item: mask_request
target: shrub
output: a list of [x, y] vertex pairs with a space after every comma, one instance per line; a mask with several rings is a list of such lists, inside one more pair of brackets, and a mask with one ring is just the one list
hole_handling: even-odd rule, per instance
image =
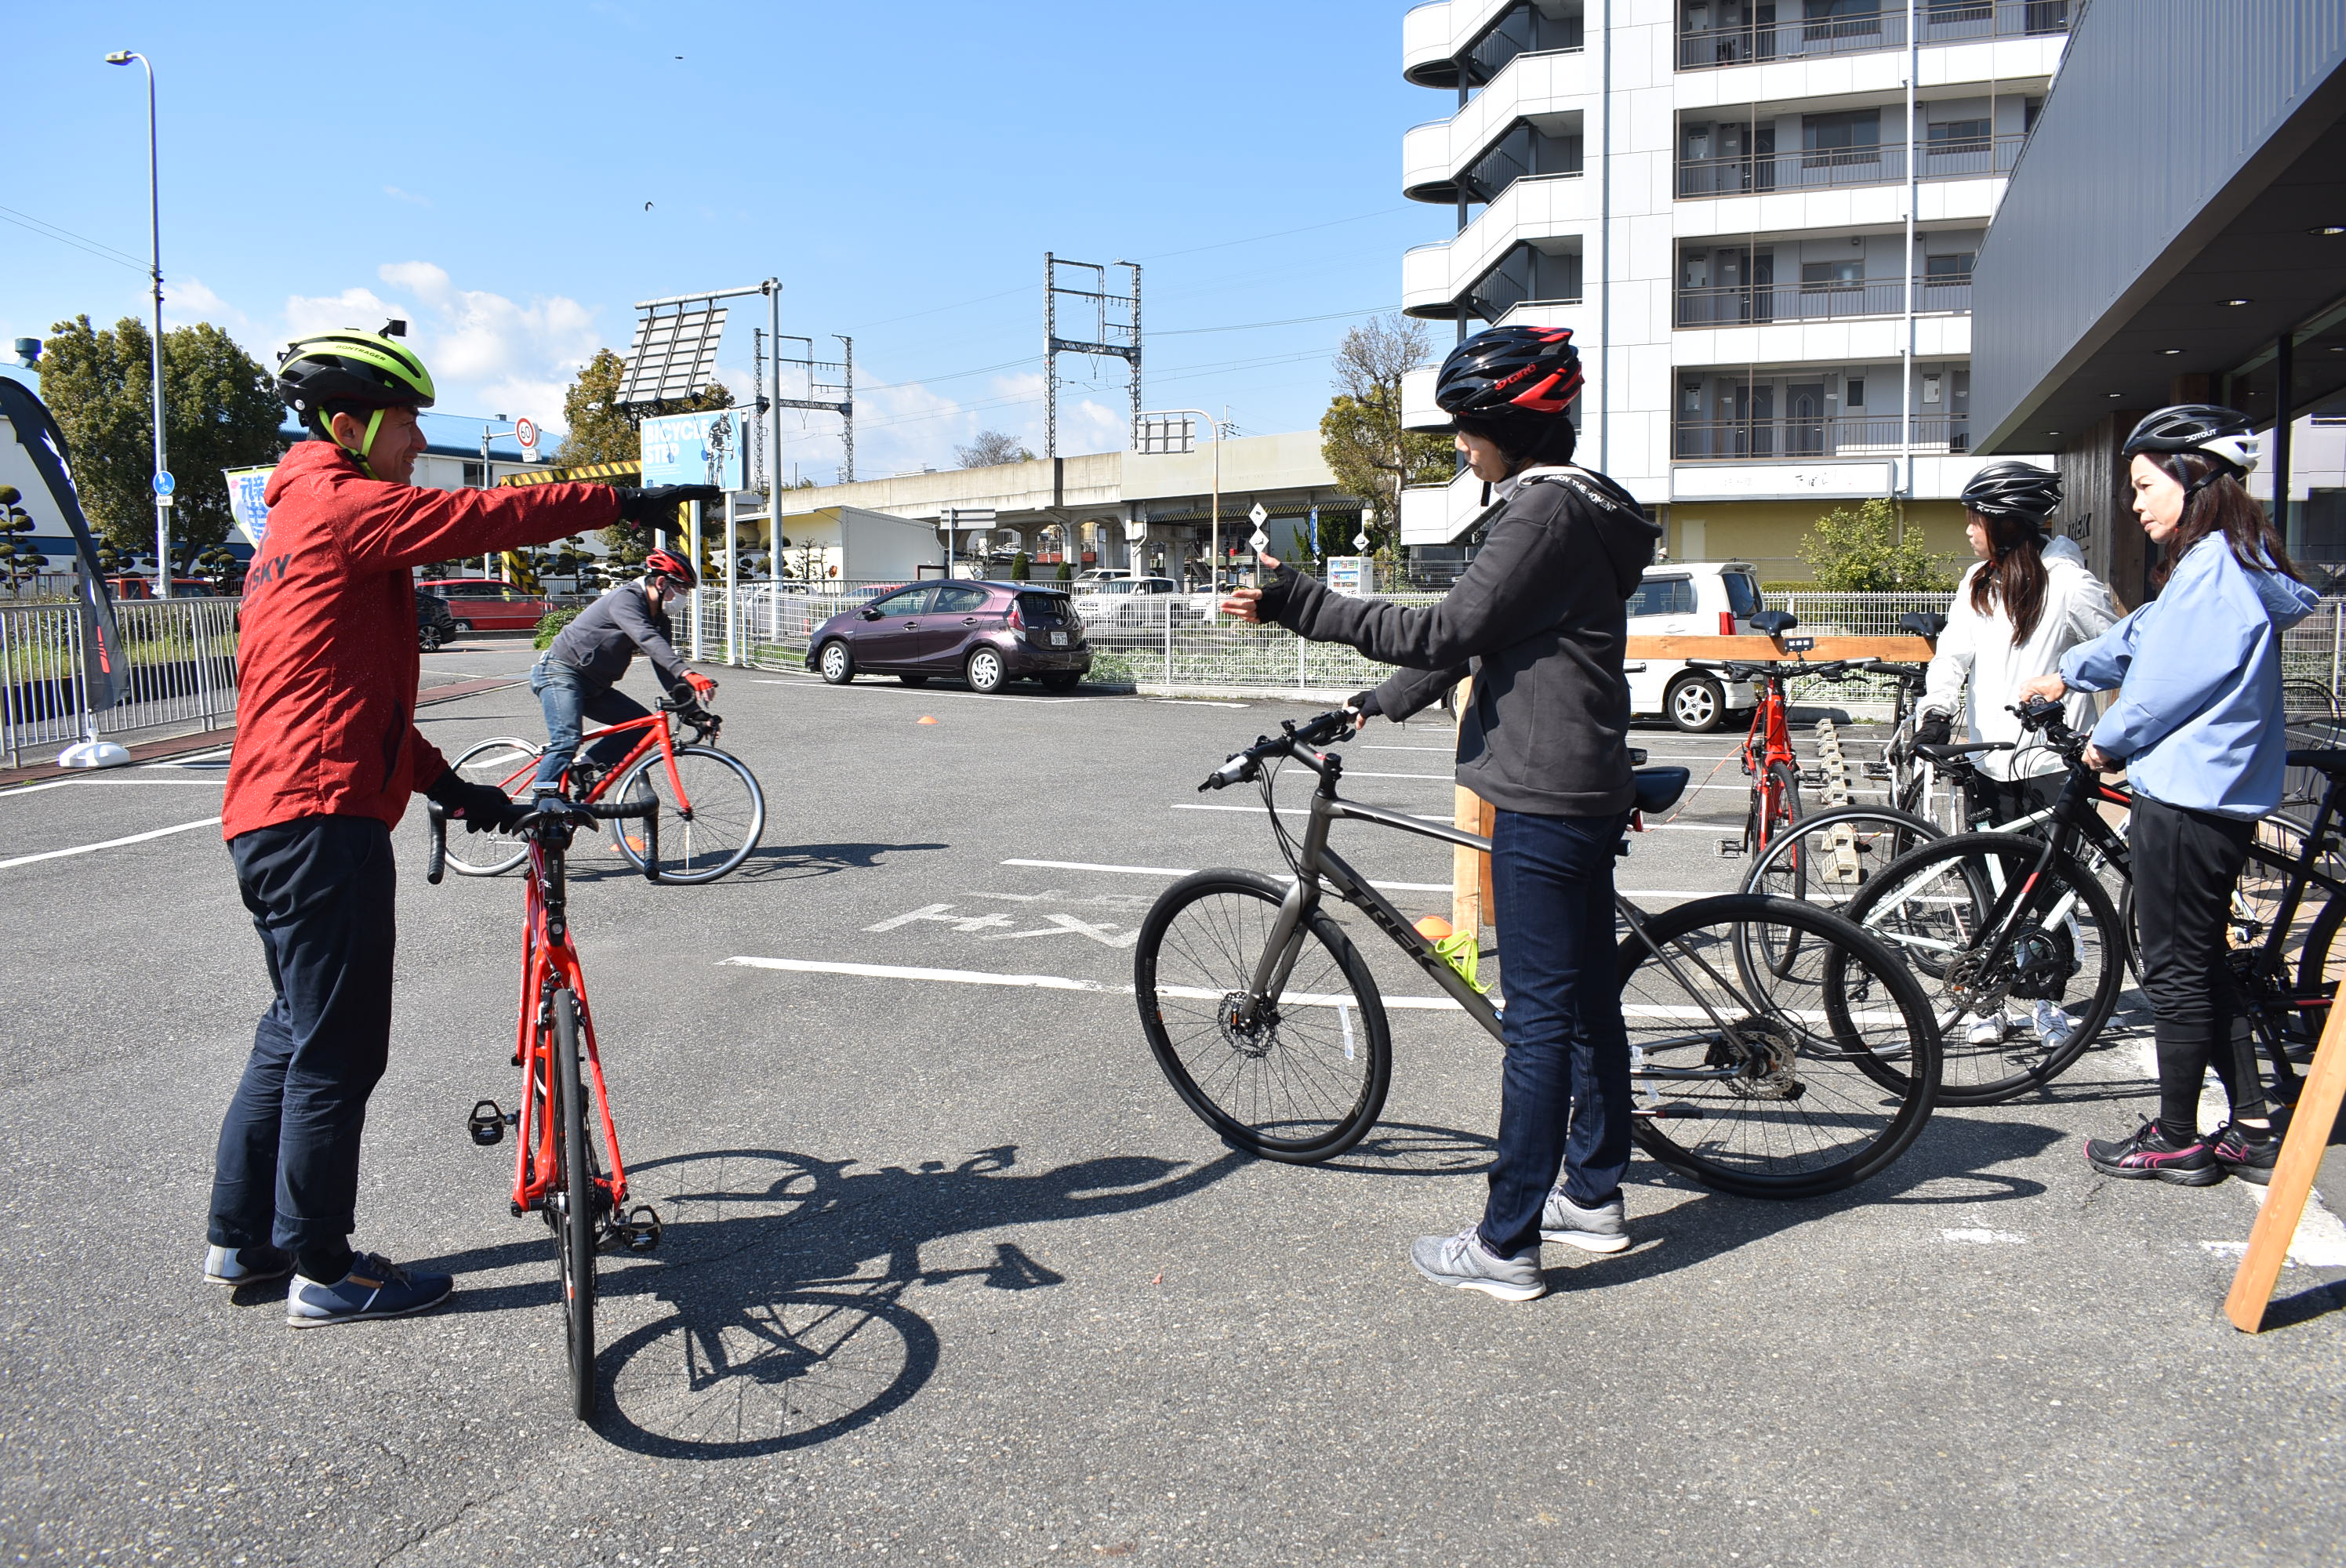
[[1889, 500], [1871, 499], [1852, 506], [1841, 506], [1821, 518], [1800, 540], [1800, 554], [1815, 574], [1814, 588], [1824, 591], [1880, 591], [1945, 589], [1953, 581], [1943, 568], [1943, 559], [1929, 551], [1917, 533], [1899, 539], [1896, 510]]
[[538, 622], [534, 637], [534, 647], [539, 650], [548, 648], [556, 636], [580, 612], [580, 607], [564, 607], [550, 611]]

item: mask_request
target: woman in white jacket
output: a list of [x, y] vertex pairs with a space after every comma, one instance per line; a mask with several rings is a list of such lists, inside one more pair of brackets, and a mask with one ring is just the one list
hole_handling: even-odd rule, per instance
[[[1925, 743], [1946, 744], [1958, 708], [1966, 715], [1967, 740], [2016, 743], [2018, 749], [1974, 754], [1974, 763], [1987, 779], [2003, 787], [1994, 799], [1973, 803], [2004, 820], [2051, 803], [2063, 769], [2059, 757], [2042, 745], [2029, 745], [2012, 707], [2023, 699], [2023, 683], [2057, 671], [2067, 650], [2098, 636], [2118, 618], [2107, 589], [2086, 567], [2075, 544], [2049, 535], [2048, 519], [2062, 502], [2058, 475], [2024, 463], [2008, 461], [1984, 466], [1963, 492], [1971, 545], [1979, 558], [1960, 581], [1929, 669], [1916, 734]], [[2091, 697], [2080, 692], [2069, 698], [2067, 721], [2082, 734], [2090, 729], [2096, 715]]]
[[[2043, 745], [2029, 745], [2012, 707], [2022, 700], [2024, 683], [2058, 671], [2063, 655], [2105, 632], [2117, 618], [2106, 587], [2089, 572], [2074, 543], [2049, 535], [2047, 521], [2063, 499], [2058, 475], [2024, 463], [2006, 461], [1984, 466], [1963, 492], [1971, 545], [1980, 558], [1960, 581], [1929, 669], [1916, 734], [1924, 744], [1946, 744], [1957, 707], [1965, 711], [1969, 740], [2014, 742], [2018, 748], [1974, 754], [1986, 797], [1967, 802], [1967, 815], [1984, 810], [2001, 822], [2052, 803], [2065, 777], [2061, 759]], [[1968, 1028], [1967, 1044], [1981, 1048], [2031, 1029], [2045, 1049], [2056, 1048], [2074, 1023], [2055, 995], [2030, 997], [2025, 1020], [2006, 1012], [1977, 1019]], [[2091, 697], [2081, 692], [2069, 698], [2066, 718], [2081, 733], [2090, 729], [2095, 714]]]

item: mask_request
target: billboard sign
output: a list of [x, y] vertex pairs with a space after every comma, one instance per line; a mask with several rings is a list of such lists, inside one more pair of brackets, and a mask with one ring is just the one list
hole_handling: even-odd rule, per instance
[[677, 484], [713, 484], [729, 492], [745, 489], [743, 453], [747, 426], [745, 409], [648, 417], [639, 427], [643, 484], [647, 487]]
[[266, 486], [275, 465], [223, 469], [233, 522], [239, 535], [258, 553], [265, 534], [269, 509], [264, 499]]

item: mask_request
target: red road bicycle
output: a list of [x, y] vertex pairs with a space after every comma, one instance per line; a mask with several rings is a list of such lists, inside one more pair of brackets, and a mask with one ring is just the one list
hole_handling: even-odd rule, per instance
[[[1739, 755], [1742, 770], [1751, 781], [1747, 820], [1740, 839], [1721, 839], [1721, 854], [1758, 856], [1801, 818], [1800, 763], [1790, 738], [1787, 680], [1803, 676], [1839, 680], [1854, 670], [1878, 662], [1872, 658], [1810, 663], [1796, 659], [1759, 661], [1688, 659], [1688, 665], [1719, 671], [1731, 681], [1756, 680], [1762, 687]], [[1750, 616], [1750, 623], [1796, 655], [1814, 646], [1811, 638], [1787, 638], [1782, 635], [1799, 623], [1789, 612], [1770, 611]]]
[[[688, 884], [710, 883], [740, 866], [759, 845], [766, 813], [761, 789], [746, 764], [718, 747], [722, 720], [696, 704], [664, 700], [654, 713], [591, 733], [579, 750], [608, 736], [636, 732], [638, 737], [622, 761], [606, 770], [575, 759], [564, 776], [564, 794], [590, 805], [611, 798], [624, 803], [655, 802], [671, 820], [658, 881]], [[490, 785], [518, 799], [527, 794], [544, 747], [508, 736], [482, 741], [455, 759], [454, 769], [467, 782]], [[492, 832], [451, 846], [447, 863], [462, 876], [495, 876], [522, 864], [528, 847], [514, 836]], [[638, 871], [649, 869], [645, 840], [615, 824], [611, 847]], [[679, 745], [673, 731], [678, 722], [692, 734]]]
[[[522, 1069], [523, 1092], [517, 1111], [506, 1114], [493, 1099], [475, 1102], [467, 1120], [473, 1143], [492, 1147], [514, 1126], [517, 1144], [512, 1213], [540, 1215], [556, 1243], [574, 1410], [581, 1420], [592, 1420], [597, 1400], [594, 1327], [597, 1250], [607, 1240], [635, 1252], [648, 1251], [659, 1244], [661, 1223], [649, 1205], [627, 1207], [627, 1181], [599, 1060], [581, 965], [566, 921], [566, 855], [576, 830], [584, 820], [640, 821], [647, 878], [659, 882], [658, 804], [647, 799], [610, 806], [565, 802], [557, 809], [530, 812], [514, 827], [528, 863], [524, 949], [514, 1064]], [[431, 845], [426, 881], [440, 883], [448, 842], [444, 810], [435, 801], [429, 805]], [[589, 1116], [586, 1090], [591, 1082], [595, 1113]]]

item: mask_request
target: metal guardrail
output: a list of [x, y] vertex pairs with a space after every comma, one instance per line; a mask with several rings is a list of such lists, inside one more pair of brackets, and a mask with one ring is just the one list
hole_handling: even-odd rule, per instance
[[[1876, 10], [1681, 31], [1678, 37], [1677, 66], [1679, 70], [1710, 69], [1739, 65], [1812, 58], [1903, 48], [1906, 43], [1906, 12], [1900, 0], [1892, 0]], [[1919, 8], [1918, 42], [1928, 46], [1993, 38], [2061, 35], [2069, 31], [2071, 6], [2067, 0], [1926, 0]]]
[[[1679, 159], [1675, 194], [1681, 199], [1902, 183], [1906, 178], [1906, 148], [1902, 140], [1849, 147], [1810, 148]], [[1920, 142], [1917, 178], [1924, 183], [2008, 174], [2016, 163], [2026, 133], [2001, 134]]]
[[[1881, 415], [1781, 416], [1718, 421], [1680, 420], [1673, 427], [1675, 462], [1726, 462], [1892, 456], [1902, 452], [1898, 414], [1892, 412]], [[1917, 414], [1911, 420], [1912, 445], [1923, 452], [1962, 453], [1969, 449], [1968, 414]]]
[[[1906, 307], [1906, 290], [1899, 280], [1820, 283], [1785, 282], [1677, 289], [1676, 326], [1682, 328], [1841, 320], [1902, 315]], [[1972, 306], [1972, 279], [1968, 273], [1951, 276], [1917, 276], [1913, 280], [1913, 307], [1917, 314], [1968, 313]]]
[[[238, 614], [241, 601], [224, 598], [117, 602], [114, 611], [124, 645], [126, 697], [118, 706], [95, 714], [95, 733], [111, 738], [176, 726], [216, 727], [234, 714], [237, 705]], [[82, 677], [83, 640], [80, 611], [74, 604], [0, 607], [0, 750], [12, 767], [81, 738], [89, 721]]]

